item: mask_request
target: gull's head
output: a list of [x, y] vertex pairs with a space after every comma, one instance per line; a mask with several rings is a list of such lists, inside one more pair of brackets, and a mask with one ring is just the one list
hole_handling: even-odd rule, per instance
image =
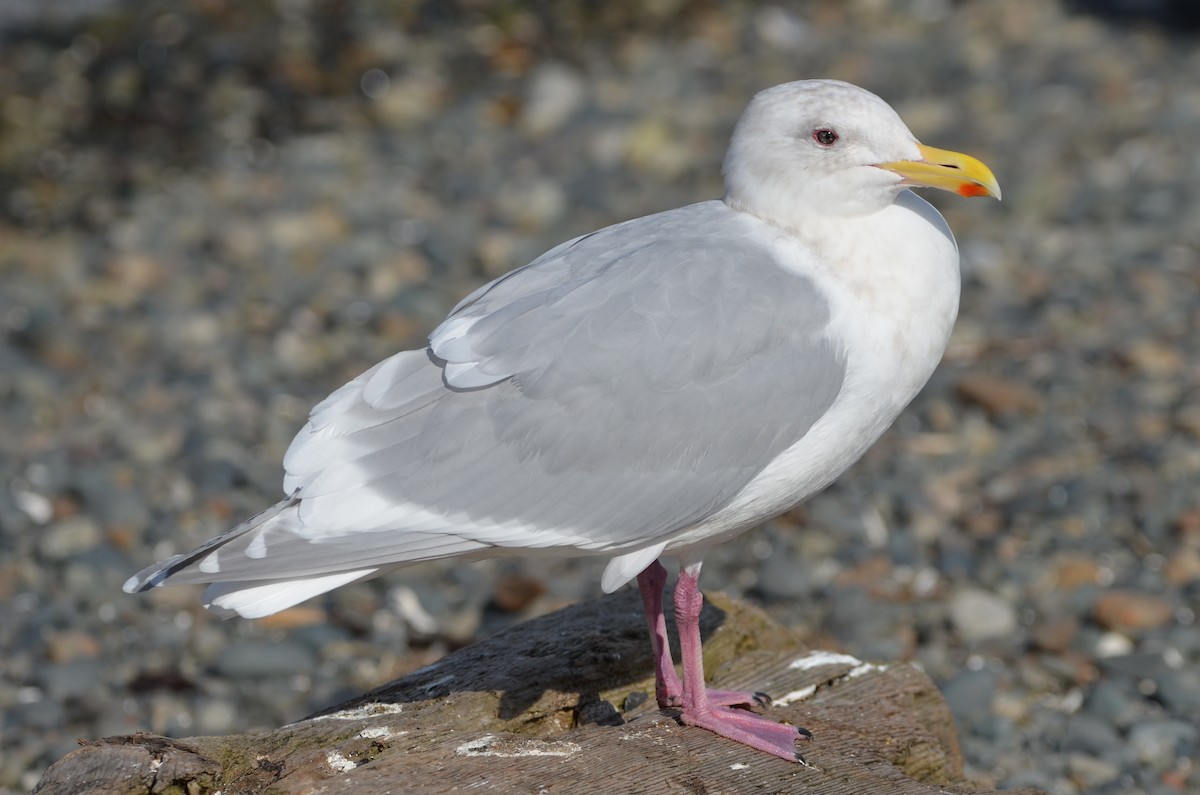
[[936, 187], [968, 196], [1001, 196], [994, 174], [981, 162], [966, 155], [921, 145], [893, 109], [876, 95], [850, 84], [833, 80], [809, 80], [783, 84], [758, 93], [736, 125], [724, 164], [727, 203], [788, 227], [801, 218], [866, 215], [886, 209], [905, 187]]

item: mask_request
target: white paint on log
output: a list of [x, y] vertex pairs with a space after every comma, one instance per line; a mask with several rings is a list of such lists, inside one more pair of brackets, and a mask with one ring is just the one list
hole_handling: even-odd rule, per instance
[[456, 749], [456, 755], [463, 756], [525, 757], [540, 756], [570, 756], [582, 749], [577, 743], [566, 741], [551, 741], [532, 739], [503, 739], [489, 734], [463, 744]]
[[780, 707], [787, 706], [792, 703], [806, 699], [812, 696], [816, 691], [816, 685], [811, 685], [804, 688], [792, 691], [779, 698], [772, 700], [772, 706]]
[[[848, 671], [835, 677], [831, 681], [846, 678], [857, 678], [871, 672], [885, 672], [888, 666], [864, 662], [850, 655], [825, 651], [817, 651], [791, 661], [789, 670], [809, 670], [827, 666], [852, 666]], [[771, 701], [773, 706], [780, 707], [809, 698], [815, 693], [818, 686], [814, 684], [788, 693]]]
[[305, 719], [289, 726], [297, 725], [304, 723], [326, 720], [363, 720], [383, 715], [398, 714], [402, 712], [402, 704], [373, 702], [326, 715], [317, 716]]
[[841, 665], [860, 666], [864, 662], [850, 655], [833, 652], [818, 650], [796, 659], [789, 666], [790, 670], [806, 670], [829, 665]]
[[888, 670], [888, 666], [870, 663], [862, 663], [845, 674], [846, 678], [856, 678], [871, 672], [884, 672]]
[[341, 773], [348, 772], [356, 768], [358, 764], [337, 751], [329, 751], [326, 757], [326, 763], [333, 771]]

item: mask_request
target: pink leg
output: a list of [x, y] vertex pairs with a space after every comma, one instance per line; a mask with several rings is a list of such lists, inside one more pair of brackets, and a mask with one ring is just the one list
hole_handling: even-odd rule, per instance
[[[667, 579], [667, 572], [660, 562], [655, 561], [638, 575], [637, 581], [643, 602], [655, 659], [656, 687], [656, 699], [660, 708], [677, 707], [683, 705], [683, 685], [675, 670], [668, 641], [662, 595]], [[750, 705], [767, 706], [771, 700], [765, 693], [709, 689], [707, 693], [710, 704], [723, 706]]]
[[680, 680], [675, 670], [667, 637], [662, 595], [667, 579], [666, 569], [656, 560], [638, 575], [637, 581], [644, 605], [647, 623], [649, 628], [655, 660], [656, 686], [656, 699], [660, 708], [680, 706], [683, 688]]
[[698, 587], [699, 563], [681, 570], [675, 591], [675, 608], [683, 666], [682, 721], [686, 724], [701, 727], [732, 740], [791, 761], [802, 761], [802, 757], [796, 752], [795, 743], [802, 738], [811, 739], [810, 732], [751, 713], [712, 703], [705, 687], [699, 621], [703, 597]]

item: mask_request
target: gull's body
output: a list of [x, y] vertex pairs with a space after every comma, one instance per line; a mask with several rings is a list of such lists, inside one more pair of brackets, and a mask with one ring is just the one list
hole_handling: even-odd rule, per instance
[[286, 455], [285, 501], [197, 549], [146, 570], [126, 584], [129, 591], [170, 583], [207, 582], [206, 605], [248, 617], [264, 616], [340, 585], [422, 560], [507, 554], [598, 554], [612, 557], [602, 581], [607, 592], [639, 577], [659, 663], [659, 703], [682, 705], [684, 720], [785, 757], [796, 730], [723, 705], [745, 700], [736, 693], [706, 697], [697, 663], [700, 638], [684, 639], [684, 681], [677, 679], [661, 634], [662, 556], [679, 558], [685, 567], [675, 598], [682, 628], [700, 608], [695, 583], [704, 549], [789, 509], [831, 483], [871, 445], [922, 387], [942, 356], [958, 308], [958, 249], [941, 215], [903, 186], [919, 184], [956, 189], [965, 195], [998, 194], [994, 179], [978, 161], [920, 146], [888, 106], [863, 90], [829, 80], [778, 86], [757, 96], [736, 129], [725, 166], [726, 198], [637, 219], [572, 240], [467, 297], [431, 335], [428, 349], [398, 353], [337, 391], [317, 407]]

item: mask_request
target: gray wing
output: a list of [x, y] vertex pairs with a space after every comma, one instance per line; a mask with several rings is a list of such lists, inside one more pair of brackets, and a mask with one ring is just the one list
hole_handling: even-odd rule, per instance
[[376, 366], [319, 404], [285, 457], [287, 507], [261, 523], [248, 522], [212, 551], [175, 560], [176, 582], [316, 575], [503, 548], [565, 547], [597, 551], [631, 550], [659, 542], [715, 513], [826, 412], [840, 390], [844, 371], [843, 355], [825, 335], [828, 305], [809, 279], [778, 267], [770, 252], [748, 235], [749, 227], [721, 202], [710, 202], [621, 224], [568, 243], [468, 296], [432, 335], [428, 350], [402, 352]]

